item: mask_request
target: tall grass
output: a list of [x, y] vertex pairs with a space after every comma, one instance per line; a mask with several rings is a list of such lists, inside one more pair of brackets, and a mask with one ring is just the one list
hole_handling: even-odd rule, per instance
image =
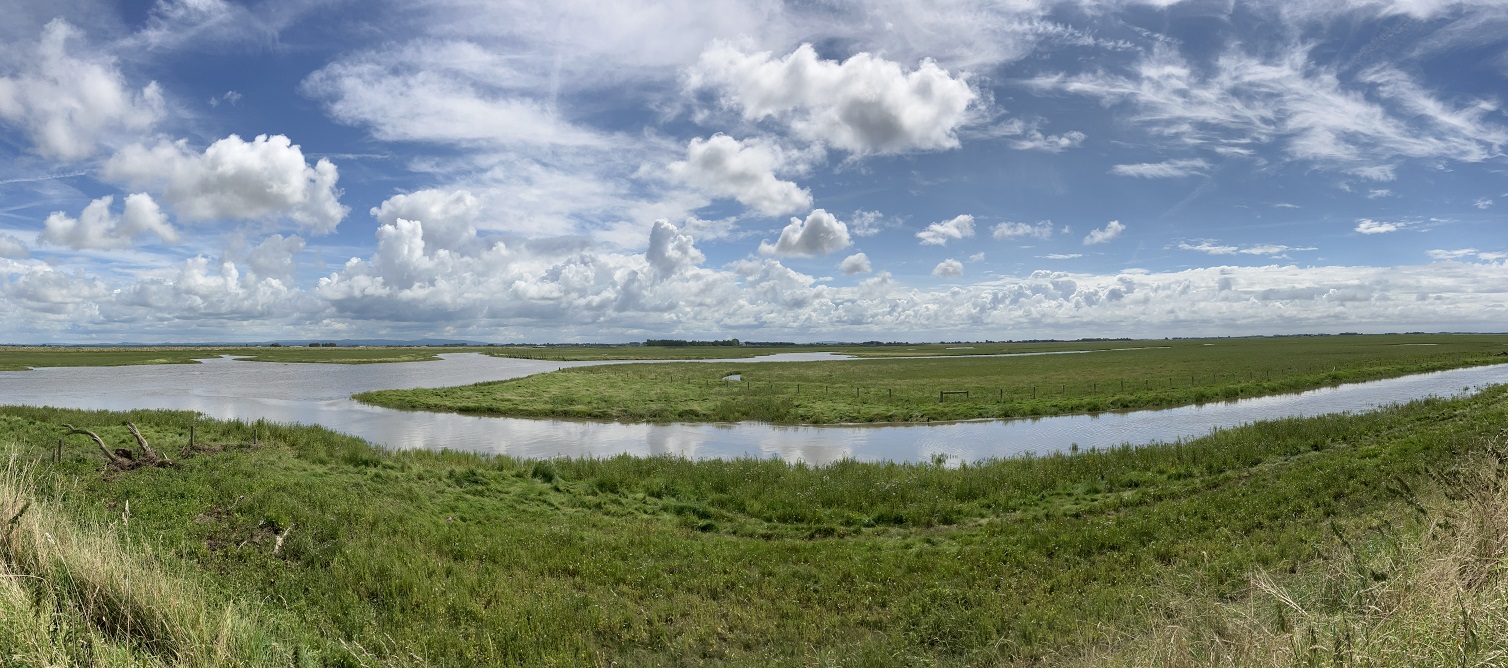
[[33, 470], [18, 462], [13, 444], [0, 449], [9, 455], [0, 479], [0, 665], [39, 666], [169, 666], [190, 668], [235, 665], [297, 665], [297, 649], [280, 644], [257, 625], [254, 612], [241, 605], [214, 603], [192, 580], [174, 576], [146, 545], [133, 542], [121, 529], [130, 521], [129, 507], [124, 508], [117, 524], [79, 524], [54, 503], [35, 494]]
[[1212, 596], [1187, 595], [1171, 599], [1157, 623], [1145, 634], [1119, 637], [1072, 663], [1097, 666], [1499, 666], [1508, 664], [1508, 480], [1508, 433], [1507, 429], [1417, 494], [1406, 490], [1409, 510], [1389, 518], [1374, 518], [1358, 531], [1335, 528], [1322, 558], [1296, 574], [1254, 571], [1246, 591], [1236, 600], [1224, 603]]

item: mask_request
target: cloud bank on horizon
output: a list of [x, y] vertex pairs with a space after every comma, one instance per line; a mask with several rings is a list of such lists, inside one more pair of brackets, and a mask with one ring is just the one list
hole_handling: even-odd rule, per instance
[[498, 341], [619, 341], [666, 337], [786, 340], [1006, 339], [1426, 330], [1502, 331], [1508, 321], [1508, 237], [1497, 200], [1508, 197], [1508, 6], [1498, 0], [1077, 0], [799, 3], [774, 0], [497, 2], [308, 0], [0, 3], [0, 343], [445, 337]]

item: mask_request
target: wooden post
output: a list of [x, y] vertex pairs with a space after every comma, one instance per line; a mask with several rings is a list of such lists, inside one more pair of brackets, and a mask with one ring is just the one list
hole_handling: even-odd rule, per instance
[[191, 423], [190, 430], [190, 442], [189, 444], [191, 448], [196, 447], [196, 426]]
[[56, 450], [55, 451], [53, 462], [56, 463], [60, 462], [62, 453], [62, 450], [64, 442], [64, 438], [59, 438]]

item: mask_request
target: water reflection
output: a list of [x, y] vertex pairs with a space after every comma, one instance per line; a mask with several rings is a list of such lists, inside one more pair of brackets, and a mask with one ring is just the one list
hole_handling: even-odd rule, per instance
[[461, 353], [442, 355], [441, 361], [366, 365], [283, 364], [214, 359], [203, 364], [43, 369], [0, 373], [0, 403], [117, 410], [161, 408], [194, 410], [214, 418], [274, 421], [322, 425], [394, 449], [456, 449], [530, 457], [668, 454], [696, 459], [754, 456], [824, 464], [846, 458], [865, 460], [926, 461], [940, 455], [952, 462], [1095, 447], [1100, 448], [1198, 437], [1217, 429], [1262, 420], [1368, 409], [1431, 395], [1448, 396], [1490, 384], [1508, 382], [1508, 365], [1456, 370], [1264, 398], [1155, 411], [1013, 420], [920, 425], [793, 427], [752, 424], [627, 424], [561, 420], [530, 420], [397, 411], [359, 404], [347, 398], [353, 393], [378, 389], [446, 386], [518, 377], [584, 363], [508, 359]]

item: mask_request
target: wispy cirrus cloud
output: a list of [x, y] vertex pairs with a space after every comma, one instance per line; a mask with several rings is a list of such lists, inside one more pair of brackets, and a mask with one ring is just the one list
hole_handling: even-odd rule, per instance
[[1154, 163], [1119, 164], [1112, 166], [1110, 173], [1121, 176], [1153, 179], [1158, 178], [1178, 178], [1199, 175], [1210, 168], [1210, 164], [1204, 159], [1180, 159]]

